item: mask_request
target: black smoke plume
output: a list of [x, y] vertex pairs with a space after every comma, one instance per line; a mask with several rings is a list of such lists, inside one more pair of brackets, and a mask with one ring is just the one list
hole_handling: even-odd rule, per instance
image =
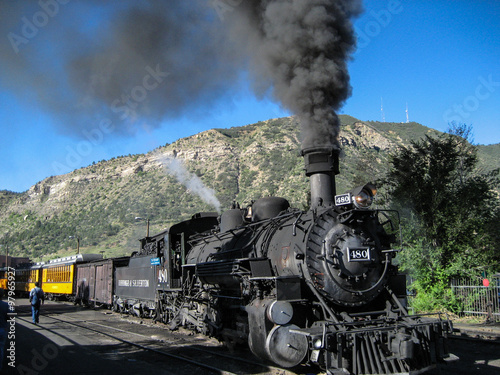
[[249, 71], [255, 90], [262, 95], [269, 94], [301, 119], [304, 139], [303, 147], [321, 144], [335, 144], [338, 131], [338, 120], [335, 113], [350, 94], [349, 77], [346, 64], [355, 42], [351, 19], [360, 12], [360, 0], [164, 0], [105, 2], [94, 0], [79, 2], [63, 0], [19, 1], [0, 0], [0, 86], [18, 94], [19, 98], [37, 105], [56, 119], [64, 131], [81, 136], [84, 129], [91, 129], [104, 119], [112, 121], [122, 132], [127, 133], [142, 125], [150, 127], [158, 126], [163, 120], [186, 115], [205, 114], [207, 110], [229, 98], [237, 89], [242, 72]]
[[[206, 0], [152, 0], [108, 2], [90, 0], [82, 2], [64, 0], [18, 1], [0, 0], [0, 64], [0, 84], [15, 93], [23, 100], [29, 100], [56, 119], [62, 130], [82, 137], [82, 130], [94, 128], [104, 119], [112, 121], [117, 133], [129, 133], [142, 126], [156, 127], [165, 119], [174, 119], [185, 115], [194, 116], [206, 114], [212, 106], [234, 92], [242, 66], [241, 55], [234, 53], [227, 41], [227, 29], [223, 27], [215, 11]], [[51, 4], [43, 7], [39, 4]]]
[[351, 20], [361, 12], [361, 1], [351, 0], [260, 0], [241, 3], [241, 13], [245, 16], [233, 23], [234, 33], [241, 42], [242, 38], [247, 42], [251, 64], [250, 68], [255, 78], [256, 90], [262, 92], [270, 90], [275, 98], [299, 117], [303, 132], [303, 148], [314, 146], [336, 144], [339, 127], [339, 120], [335, 113], [349, 96], [351, 91], [346, 63], [355, 46], [355, 37]]

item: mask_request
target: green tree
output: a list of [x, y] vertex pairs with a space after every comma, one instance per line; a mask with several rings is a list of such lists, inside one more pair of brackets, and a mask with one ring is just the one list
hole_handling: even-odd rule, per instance
[[426, 136], [423, 140], [412, 141], [409, 147], [402, 147], [390, 156], [391, 168], [383, 183], [392, 199], [392, 204], [402, 212], [402, 222], [407, 248], [399, 257], [401, 268], [411, 273], [418, 281], [416, 285], [420, 292], [428, 292], [437, 285], [445, 286], [450, 277], [469, 274], [476, 274], [480, 271], [498, 269], [500, 262], [498, 251], [499, 242], [497, 225], [500, 214], [498, 195], [493, 188], [498, 182], [498, 170], [485, 174], [479, 173], [476, 168], [478, 162], [476, 148], [467, 139], [472, 134], [471, 127], [453, 124], [448, 133], [436, 138]]

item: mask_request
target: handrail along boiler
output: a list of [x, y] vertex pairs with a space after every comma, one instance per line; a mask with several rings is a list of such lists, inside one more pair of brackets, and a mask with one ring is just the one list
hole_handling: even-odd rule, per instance
[[247, 341], [253, 353], [259, 357], [283, 367], [293, 367], [305, 362], [316, 363], [332, 374], [399, 374], [425, 371], [447, 356], [445, 337], [452, 327], [450, 321], [409, 315], [405, 307], [406, 288], [404, 275], [400, 275], [392, 260], [398, 251], [392, 247], [396, 241], [391, 229], [393, 212], [369, 209], [376, 192], [372, 185], [365, 185], [345, 194], [335, 195], [335, 176], [338, 172], [338, 149], [331, 147], [318, 147], [303, 150], [306, 174], [310, 179], [312, 208], [307, 211], [290, 208], [288, 201], [277, 197], [261, 198], [245, 209], [236, 207], [223, 213], [218, 223], [214, 214], [199, 214], [170, 228], [165, 237], [164, 263], [158, 270], [156, 318], [175, 328], [185, 326], [230, 342]]

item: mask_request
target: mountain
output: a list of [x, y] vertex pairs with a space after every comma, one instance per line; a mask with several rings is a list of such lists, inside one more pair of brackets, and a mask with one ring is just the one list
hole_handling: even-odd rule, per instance
[[[107, 257], [129, 254], [139, 246], [138, 239], [146, 235], [146, 220], [149, 220], [151, 234], [161, 230], [200, 211], [226, 210], [235, 200], [243, 206], [260, 197], [272, 195], [286, 197], [294, 207], [308, 208], [309, 183], [303, 171], [303, 160], [300, 154], [300, 129], [296, 117], [274, 119], [240, 127], [209, 130], [158, 148], [146, 154], [124, 156], [100, 162], [64, 175], [50, 177], [36, 184], [24, 193], [0, 192], [0, 253], [8, 249], [10, 255], [27, 256], [37, 260], [44, 260], [76, 252], [78, 238], [82, 252], [103, 252]], [[404, 145], [425, 135], [436, 136], [439, 132], [416, 123], [396, 123], [362, 122], [352, 117], [342, 115], [340, 141], [342, 148], [340, 164], [341, 173], [337, 177], [337, 192], [343, 192], [359, 185], [374, 181], [383, 176], [388, 166], [388, 153], [400, 145]], [[484, 169], [500, 168], [500, 145], [479, 146], [480, 159]]]

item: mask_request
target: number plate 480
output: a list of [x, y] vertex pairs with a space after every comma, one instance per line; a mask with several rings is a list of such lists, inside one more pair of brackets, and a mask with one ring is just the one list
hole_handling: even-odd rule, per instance
[[346, 194], [336, 195], [335, 198], [335, 205], [338, 206], [351, 204], [351, 194], [349, 193], [344, 193]]
[[350, 262], [367, 261], [371, 261], [370, 250], [370, 248], [366, 247], [368, 248], [348, 248], [347, 255], [348, 253], [348, 261]]

